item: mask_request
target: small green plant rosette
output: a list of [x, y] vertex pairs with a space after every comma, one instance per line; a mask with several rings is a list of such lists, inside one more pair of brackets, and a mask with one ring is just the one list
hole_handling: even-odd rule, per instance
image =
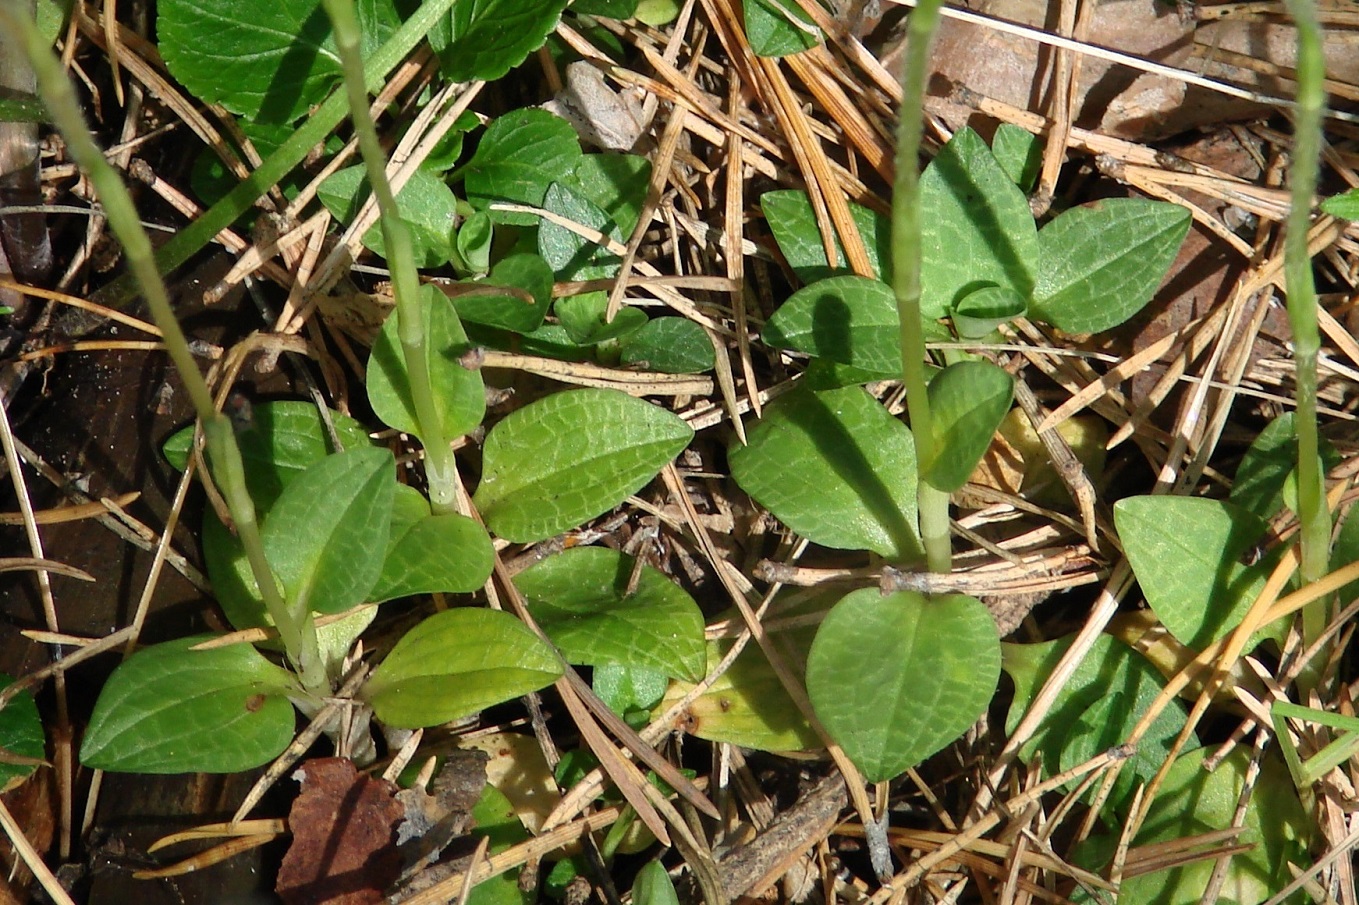
[[489, 528], [499, 537], [519, 543], [542, 540], [578, 526], [616, 506], [647, 483], [690, 442], [694, 432], [682, 419], [659, 407], [612, 389], [581, 389], [552, 394], [509, 415], [489, 432], [484, 447], [482, 480], [473, 500]]
[[405, 633], [360, 692], [382, 722], [398, 728], [420, 728], [448, 722], [546, 687], [560, 677], [564, 669], [558, 655], [518, 620], [503, 611], [463, 607], [435, 614]]
[[731, 473], [737, 484], [790, 528], [814, 542], [837, 549], [873, 550], [892, 562], [919, 558], [921, 550], [916, 527], [916, 451], [910, 430], [860, 387], [816, 392], [798, 389], [768, 405], [761, 420], [748, 429], [746, 446], [734, 445], [727, 451]]
[[657, 569], [641, 566], [635, 588], [628, 592], [637, 562], [631, 556], [603, 547], [577, 547], [542, 560], [516, 576], [516, 582], [539, 625], [570, 663], [598, 666], [616, 664], [653, 670], [694, 683], [703, 678], [706, 663], [703, 616], [696, 603], [686, 592]]
[[268, 661], [248, 643], [197, 651], [189, 649], [213, 636], [197, 636], [144, 648], [131, 656], [114, 671], [100, 694], [81, 748], [81, 762], [87, 766], [111, 771], [162, 774], [195, 772], [232, 773], [257, 767], [283, 752], [294, 736], [295, 712], [286, 695], [297, 686], [292, 674]]
[[998, 632], [988, 609], [977, 599], [956, 594], [928, 599], [915, 592], [903, 591], [884, 596], [872, 587], [848, 594], [827, 615], [809, 652], [806, 675], [808, 693], [819, 721], [870, 782], [886, 781], [915, 766], [960, 736], [985, 710], [997, 687], [1001, 662]]

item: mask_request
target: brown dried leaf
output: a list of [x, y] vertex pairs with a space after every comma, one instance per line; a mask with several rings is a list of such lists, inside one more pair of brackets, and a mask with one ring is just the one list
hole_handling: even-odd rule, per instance
[[395, 797], [397, 790], [394, 784], [359, 773], [349, 759], [323, 758], [306, 761], [295, 776], [303, 786], [291, 809], [288, 823], [294, 838], [280, 868], [275, 892], [289, 905], [375, 905], [384, 901], [383, 891], [398, 879], [401, 865], [395, 842], [395, 829], [405, 810]]

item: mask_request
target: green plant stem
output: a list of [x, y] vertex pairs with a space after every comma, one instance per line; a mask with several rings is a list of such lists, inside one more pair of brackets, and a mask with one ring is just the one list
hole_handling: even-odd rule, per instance
[[426, 455], [426, 474], [430, 489], [431, 509], [437, 515], [456, 511], [456, 477], [451, 445], [446, 438], [429, 377], [428, 354], [420, 295], [421, 289], [408, 228], [400, 217], [395, 197], [386, 175], [386, 161], [369, 108], [369, 94], [365, 81], [360, 51], [361, 31], [352, 0], [324, 0], [324, 6], [332, 22], [356, 136], [379, 212], [380, 223], [389, 264], [398, 321], [398, 335], [404, 356], [414, 409]]
[[[1331, 522], [1326, 502], [1320, 463], [1317, 418], [1317, 359], [1319, 348], [1317, 305], [1307, 236], [1317, 179], [1324, 99], [1324, 67], [1320, 29], [1313, 0], [1290, 0], [1288, 5], [1296, 23], [1298, 46], [1298, 83], [1293, 156], [1290, 171], [1291, 206], [1285, 233], [1285, 271], [1288, 312], [1293, 339], [1297, 391], [1296, 429], [1298, 444], [1298, 496], [1301, 554], [1301, 576], [1306, 583], [1317, 580], [1328, 571]], [[1316, 637], [1325, 625], [1325, 606], [1308, 608], [1303, 615], [1304, 633], [1308, 640]]]
[[[186, 261], [247, 212], [254, 203], [317, 148], [343, 120], [350, 106], [345, 91], [334, 91], [286, 141], [243, 181], [219, 201], [188, 224], [155, 253], [155, 262], [160, 273], [167, 274]], [[411, 52], [453, 5], [454, 0], [426, 0], [369, 60], [364, 70], [367, 86], [379, 86], [392, 69]], [[138, 289], [135, 279], [121, 278], [99, 292], [98, 299], [106, 304], [117, 305], [133, 297]]]
[[59, 62], [29, 16], [19, 11], [16, 4], [0, 4], [0, 19], [21, 36], [38, 81], [39, 90], [49, 115], [65, 137], [68, 152], [88, 175], [102, 203], [106, 219], [122, 245], [132, 275], [146, 299], [153, 318], [160, 330], [168, 353], [203, 425], [210, 459], [268, 610], [306, 684], [308, 672], [303, 641], [295, 631], [296, 622], [281, 596], [263, 553], [254, 507], [245, 486], [240, 454], [229, 418], [216, 410], [208, 387], [173, 314], [165, 284], [157, 268], [151, 243], [141, 223], [133, 201], [118, 173], [107, 162], [87, 129], [74, 92]]
[[[894, 271], [893, 286], [898, 308], [903, 375], [909, 413], [919, 464], [933, 461], [936, 451], [925, 373], [926, 353], [920, 304], [922, 251], [919, 212], [920, 197], [918, 163], [923, 127], [923, 93], [930, 46], [940, 17], [941, 0], [920, 0], [909, 18], [906, 64], [903, 69], [893, 200], [892, 254]], [[918, 486], [919, 525], [929, 571], [944, 573], [951, 571], [951, 547], [948, 518], [949, 494], [930, 486], [922, 477]]]

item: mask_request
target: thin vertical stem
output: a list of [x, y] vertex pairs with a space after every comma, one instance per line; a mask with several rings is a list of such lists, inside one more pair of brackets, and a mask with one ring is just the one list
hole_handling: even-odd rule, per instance
[[[1306, 581], [1315, 581], [1328, 571], [1331, 522], [1326, 503], [1318, 450], [1317, 403], [1317, 364], [1319, 337], [1315, 290], [1307, 236], [1317, 179], [1324, 103], [1324, 59], [1322, 54], [1320, 29], [1313, 0], [1288, 0], [1296, 24], [1298, 45], [1298, 81], [1293, 155], [1290, 170], [1291, 207], [1285, 233], [1285, 270], [1288, 312], [1293, 338], [1297, 391], [1296, 428], [1298, 443], [1298, 500], [1301, 531], [1301, 576]], [[1304, 612], [1304, 627], [1326, 614], [1318, 611], [1312, 619]]]
[[[903, 70], [893, 198], [893, 288], [898, 308], [904, 389], [919, 463], [932, 461], [936, 452], [925, 372], [926, 355], [920, 302], [922, 262], [918, 160], [923, 130], [923, 97], [930, 47], [940, 16], [941, 0], [921, 0], [910, 15], [906, 61]], [[949, 496], [921, 479], [918, 484], [918, 504], [921, 535], [929, 571], [947, 573], [952, 569], [948, 517]]]
[[398, 336], [404, 357], [415, 414], [426, 456], [426, 474], [429, 484], [432, 510], [437, 514], [456, 511], [456, 468], [429, 379], [428, 351], [420, 299], [420, 285], [408, 229], [400, 216], [386, 171], [386, 161], [369, 108], [370, 99], [365, 80], [360, 50], [361, 32], [352, 0], [324, 0], [325, 8], [332, 21], [355, 131], [379, 213], [381, 228], [391, 274], [398, 321]]

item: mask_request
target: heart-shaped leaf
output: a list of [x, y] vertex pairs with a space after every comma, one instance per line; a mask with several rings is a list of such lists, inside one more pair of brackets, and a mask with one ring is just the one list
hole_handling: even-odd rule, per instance
[[386, 549], [395, 483], [394, 460], [387, 450], [367, 448], [352, 450], [322, 459], [289, 484], [271, 511], [261, 531], [265, 552], [283, 588], [286, 600], [298, 612], [338, 613], [365, 601], [382, 569], [382, 551]]
[[647, 483], [688, 444], [694, 432], [683, 420], [664, 409], [613, 389], [582, 389], [556, 393], [512, 413], [491, 430], [485, 442], [483, 478], [473, 500], [495, 535], [520, 543], [542, 540], [572, 528], [611, 509]]
[[1009, 288], [1022, 298], [1030, 297], [1037, 281], [1039, 250], [1037, 230], [1026, 198], [975, 131], [965, 128], [959, 130], [924, 171], [920, 179], [922, 244], [921, 309], [926, 318], [940, 318], [970, 292], [987, 284]]
[[1126, 554], [1150, 608], [1178, 641], [1197, 651], [1238, 625], [1262, 587], [1272, 564], [1269, 556], [1247, 567], [1240, 560], [1265, 535], [1266, 523], [1253, 513], [1229, 502], [1204, 498], [1165, 495], [1127, 497], [1114, 505], [1115, 523]]
[[[450, 300], [435, 287], [423, 284], [418, 298], [424, 325], [428, 379], [440, 421], [439, 432], [446, 440], [462, 436], [479, 425], [485, 412], [485, 391], [480, 372], [462, 366], [459, 359], [471, 346]], [[418, 422], [410, 390], [410, 381], [399, 337], [399, 308], [385, 322], [372, 349], [367, 378], [368, 397], [377, 416], [394, 429], [421, 437], [429, 435]]]
[[960, 736], [985, 710], [996, 688], [1000, 667], [1000, 647], [995, 624], [987, 608], [976, 599], [956, 594], [930, 599], [910, 591], [884, 596], [871, 587], [847, 595], [828, 613], [809, 652], [806, 675], [808, 692], [818, 718], [870, 782], [884, 781], [899, 775]]
[[1108, 199], [1065, 211], [1044, 227], [1038, 237], [1041, 265], [1030, 311], [1032, 315], [1070, 333], [1096, 333], [1119, 325], [1138, 312], [1150, 300], [1169, 270], [1187, 233], [1192, 218], [1188, 209], [1178, 205], [1144, 199]]
[[547, 558], [516, 576], [516, 584], [526, 596], [535, 619], [570, 663], [591, 665], [618, 664], [655, 669], [673, 677], [696, 682], [704, 676], [705, 666], [703, 615], [689, 594], [656, 569], [641, 566], [635, 587], [629, 592], [636, 561], [620, 552], [601, 547], [577, 547]]
[[916, 450], [909, 429], [860, 387], [814, 392], [798, 389], [767, 405], [762, 419], [747, 431], [748, 445], [731, 447], [727, 455], [733, 478], [750, 495], [797, 533], [819, 544], [840, 549], [870, 549], [896, 562], [916, 558], [921, 552], [916, 526]]
[[273, 758], [291, 743], [296, 715], [285, 694], [293, 685], [291, 674], [269, 662], [249, 644], [238, 644], [201, 651], [189, 650], [209, 636], [197, 636], [146, 648], [132, 655], [114, 671], [100, 694], [81, 748], [81, 762], [88, 766], [113, 771], [163, 774], [193, 772], [228, 773], [251, 769]]
[[462, 607], [434, 614], [403, 635], [363, 688], [362, 695], [380, 719], [393, 727], [412, 728], [431, 726], [457, 719], [547, 686], [562, 674], [562, 664], [556, 653], [513, 616], [500, 611]]
[[1012, 406], [1014, 381], [1010, 374], [988, 361], [974, 360], [954, 363], [933, 377], [927, 391], [933, 415], [934, 461], [921, 463], [922, 478], [940, 490], [952, 492], [963, 486], [989, 447], [995, 432]]
[[417, 491], [406, 485], [397, 485], [387, 551], [379, 579], [368, 596], [371, 601], [380, 602], [400, 597], [436, 592], [463, 593], [478, 590], [490, 576], [493, 566], [494, 548], [484, 528], [473, 519], [456, 513], [432, 515], [428, 501]]
[[890, 287], [880, 281], [852, 275], [828, 278], [809, 285], [791, 295], [766, 323], [762, 337], [776, 348], [792, 349], [879, 374], [900, 376], [901, 367], [899, 323], [895, 297]]

